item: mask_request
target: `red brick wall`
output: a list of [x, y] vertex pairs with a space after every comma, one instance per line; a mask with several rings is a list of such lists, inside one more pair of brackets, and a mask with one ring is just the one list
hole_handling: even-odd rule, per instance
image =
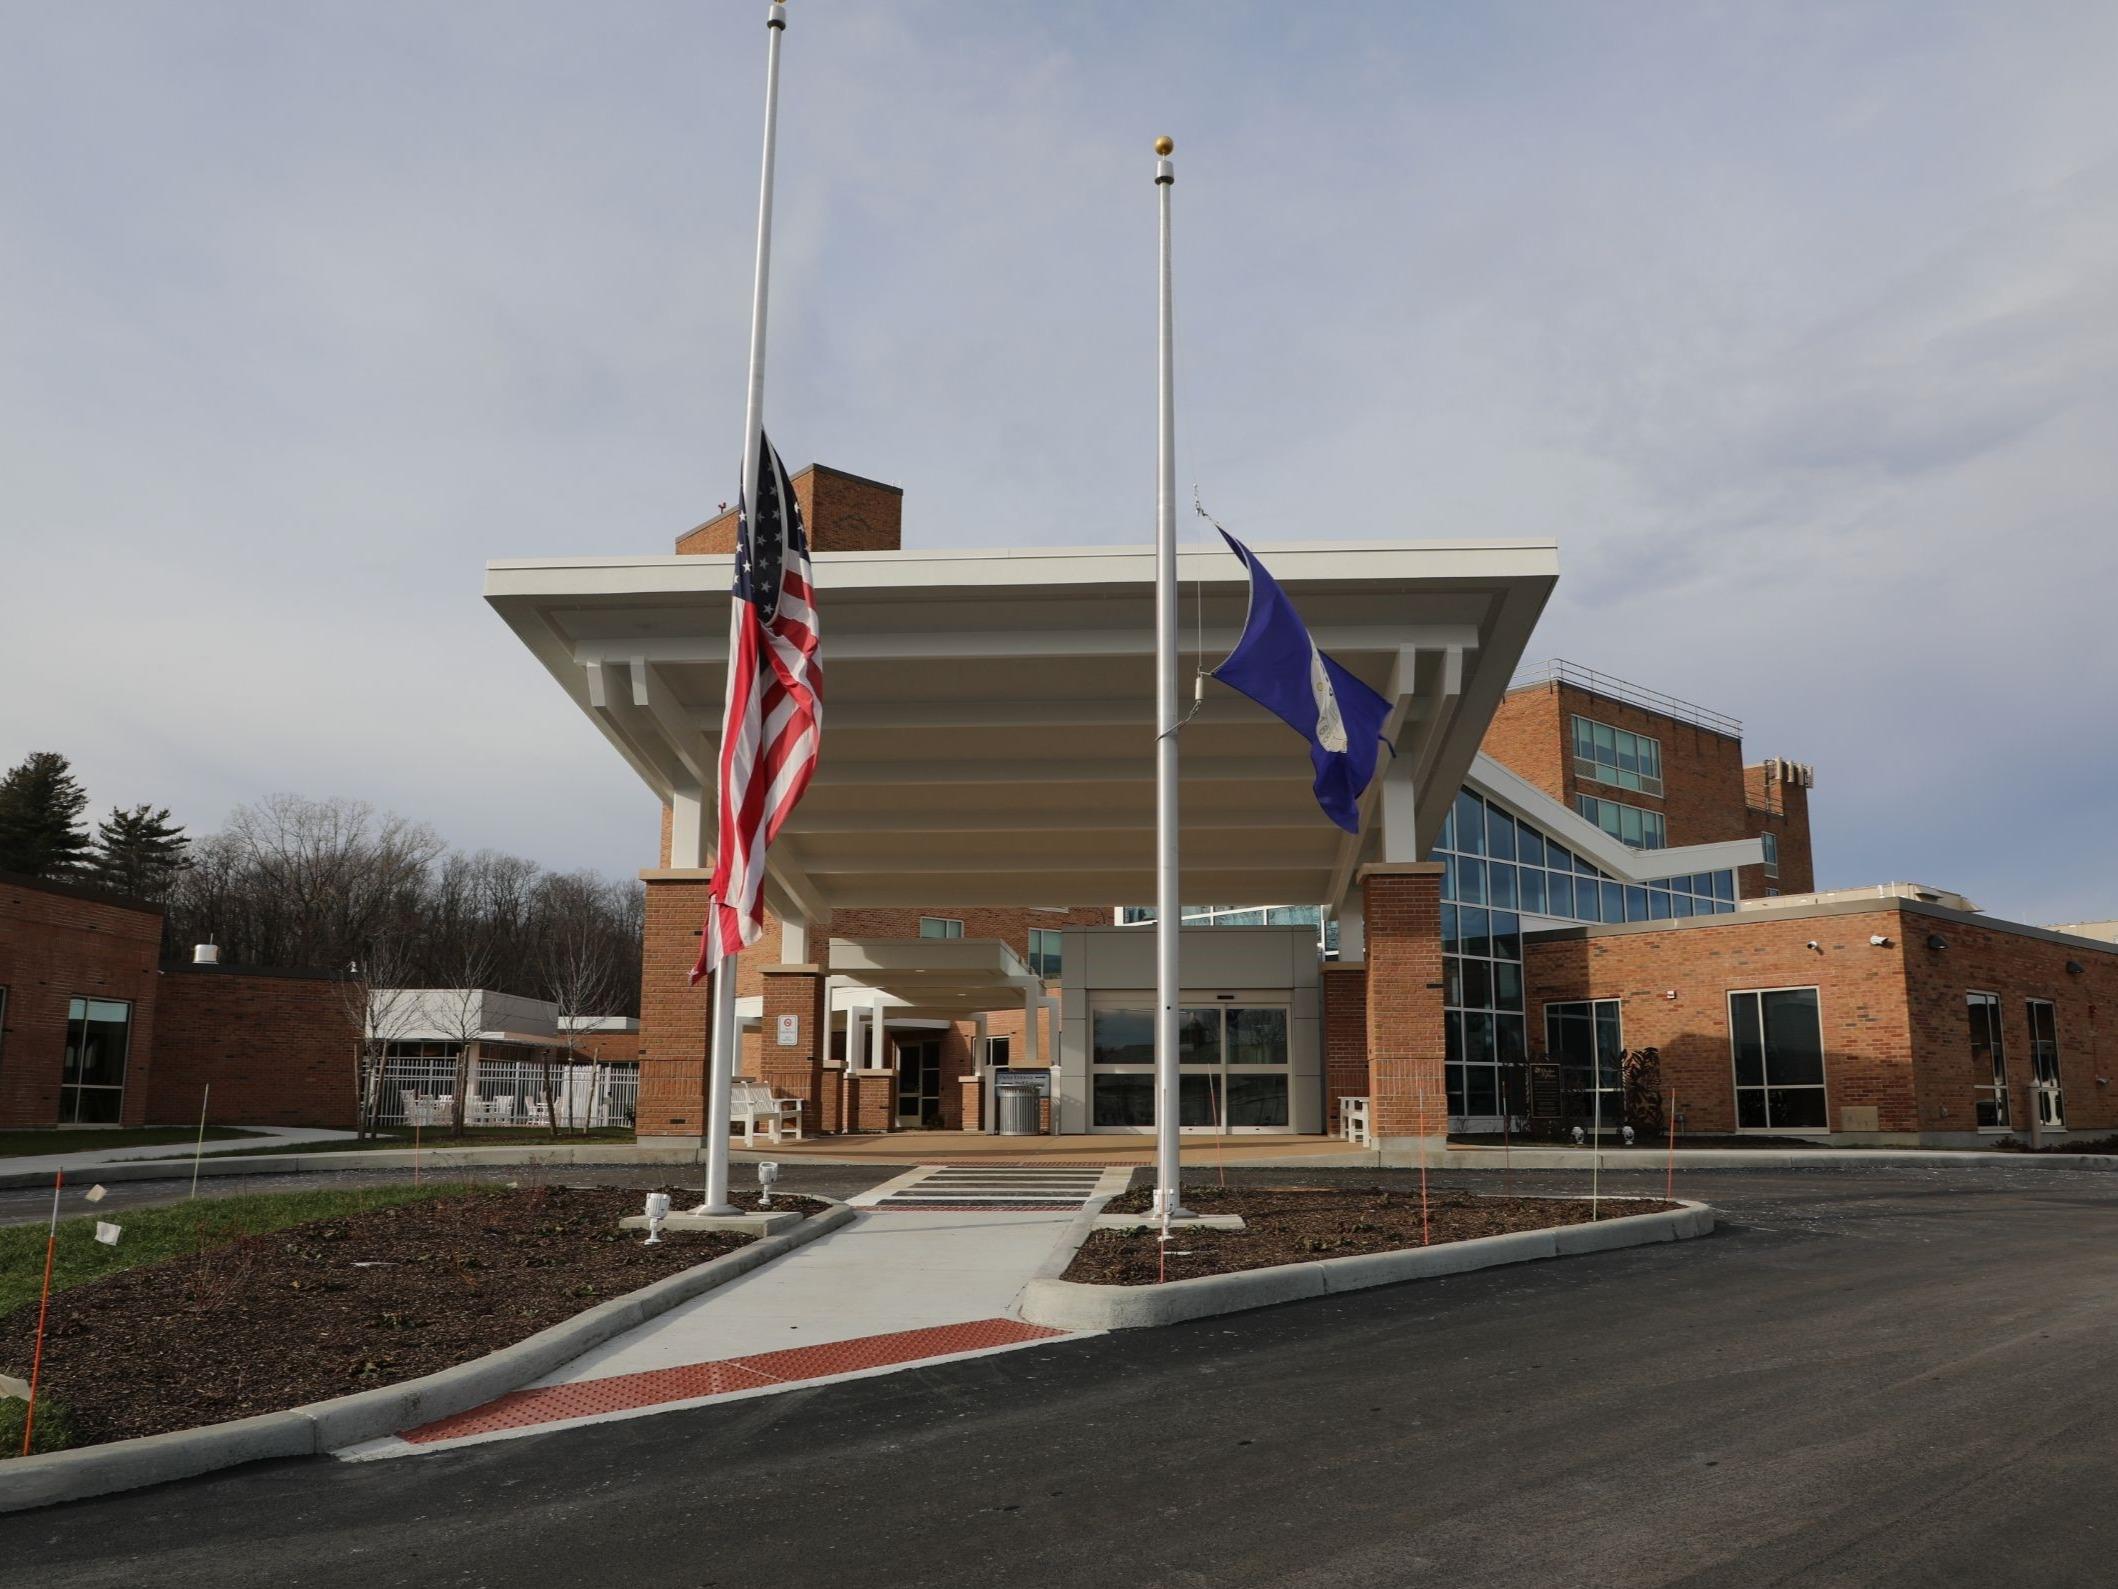
[[[812, 465], [792, 475], [791, 483], [814, 551], [899, 550], [902, 543], [902, 489], [821, 465]], [[729, 554], [733, 551], [738, 517], [733, 507], [678, 537], [675, 549], [681, 555]]]
[[[2027, 1136], [2026, 1089], [2031, 1070], [2025, 1000], [2045, 997], [2054, 1003], [2068, 1129], [2097, 1135], [2118, 1128], [2118, 1057], [2106, 1026], [2118, 993], [2118, 953], [1889, 906], [1855, 913], [1711, 918], [1683, 928], [1529, 940], [1526, 967], [1532, 1040], [1543, 1031], [1542, 1005], [1553, 998], [1620, 998], [1627, 1046], [1660, 1048], [1665, 1086], [1676, 1087], [1689, 1132], [1734, 1130], [1733, 1078], [1726, 996], [1732, 990], [1811, 985], [1818, 987], [1831, 1123], [1841, 1126], [1840, 1109], [1874, 1104], [1883, 1133], [1975, 1131], [1974, 1071], [1964, 996], [1974, 990], [2000, 995], [2015, 1134]], [[1945, 939], [1945, 951], [1926, 948], [1930, 934]], [[2098, 1075], [2114, 1076], [2114, 1086], [2097, 1086]]]
[[1739, 869], [1739, 891], [1742, 898], [1764, 897], [1771, 890], [1783, 895], [1805, 894], [1816, 891], [1809, 818], [1809, 789], [1766, 778], [1764, 763], [1745, 767], [1746, 837], [1772, 832], [1778, 839], [1779, 860], [1777, 877], [1767, 877], [1762, 865]]
[[[686, 981], [696, 957], [709, 886], [707, 879], [649, 879], [646, 886], [639, 1049], [641, 1070], [637, 1115], [637, 1135], [699, 1137], [705, 1134], [705, 1055], [710, 1007], [710, 978], [692, 989]], [[741, 961], [744, 982], [756, 978], [755, 956]]]
[[1480, 750], [1557, 801], [1567, 802], [1568, 732], [1560, 718], [1558, 684], [1533, 685], [1507, 693], [1491, 718]]
[[1382, 1141], [1444, 1134], [1446, 1125], [1439, 902], [1441, 870], [1438, 864], [1416, 863], [1367, 868], [1362, 877], [1366, 939], [1365, 982], [1369, 1067], [1367, 1092], [1374, 1135]]
[[351, 1130], [356, 1124], [356, 1057], [360, 1027], [346, 1001], [347, 984], [335, 978], [182, 967], [164, 971], [159, 987], [152, 1085], [145, 1118], [153, 1123], [188, 1123], [198, 1120], [202, 1092], [210, 1082], [209, 1121], [216, 1124], [303, 1126]]
[[[1530, 939], [1526, 944], [1526, 991], [1533, 1053], [1543, 1048], [1545, 1002], [1581, 998], [1619, 998], [1625, 1046], [1659, 1048], [1664, 1090], [1675, 1088], [1688, 1133], [1736, 1130], [1727, 994], [1733, 990], [1817, 986], [1830, 1123], [1837, 1128], [1842, 1108], [1874, 1105], [1883, 1133], [1919, 1130], [1901, 929], [1896, 909], [1842, 915], [1702, 918], [1697, 925], [1653, 931]], [[1878, 950], [1867, 940], [1878, 933], [1891, 939], [1891, 947]]]
[[1335, 1134], [1341, 1127], [1339, 1100], [1343, 1097], [1367, 1096], [1369, 1087], [1366, 973], [1365, 965], [1324, 964], [1321, 969], [1320, 997], [1324, 1084], [1325, 1130]]
[[[1905, 912], [1902, 929], [1914, 1042], [1920, 1058], [1920, 1115], [1923, 1128], [1934, 1132], [1975, 1129], [1973, 1085], [1990, 1078], [1976, 1074], [1970, 1046], [1966, 994], [1975, 990], [1999, 996], [2014, 1135], [2027, 1140], [2030, 1120], [2028, 1086], [2032, 1073], [2026, 1001], [2037, 997], [2053, 1002], [2066, 1125], [2070, 1133], [2104, 1134], [2118, 1128], [2118, 1044], [2108, 1027], [2118, 1004], [2118, 950], [2063, 943], [1915, 912]], [[1938, 951], [1925, 947], [1930, 934], [1944, 938], [1948, 948]], [[2083, 967], [2079, 974], [2066, 971], [2069, 961]]]
[[69, 1000], [77, 996], [129, 1001], [133, 1006], [121, 1122], [132, 1126], [145, 1120], [153, 1079], [161, 915], [154, 908], [82, 888], [0, 876], [0, 987], [7, 990], [0, 1044], [0, 1126], [50, 1126], [58, 1121]]

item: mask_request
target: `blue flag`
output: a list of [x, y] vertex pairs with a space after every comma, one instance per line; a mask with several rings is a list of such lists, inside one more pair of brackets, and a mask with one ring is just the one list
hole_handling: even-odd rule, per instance
[[1274, 714], [1309, 740], [1315, 774], [1314, 793], [1323, 812], [1344, 831], [1358, 833], [1360, 796], [1374, 777], [1389, 701], [1317, 649], [1303, 621], [1282, 589], [1249, 549], [1222, 530], [1225, 541], [1246, 566], [1251, 584], [1245, 624], [1237, 644], [1212, 675]]

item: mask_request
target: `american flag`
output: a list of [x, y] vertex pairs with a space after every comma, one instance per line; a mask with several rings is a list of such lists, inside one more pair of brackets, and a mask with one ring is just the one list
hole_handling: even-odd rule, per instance
[[799, 509], [779, 454], [761, 433], [756, 513], [740, 502], [726, 698], [718, 777], [718, 835], [708, 914], [691, 980], [695, 985], [726, 954], [733, 955], [759, 938], [763, 928], [762, 888], [768, 847], [801, 797], [814, 771], [820, 747], [823, 684], [811, 566]]

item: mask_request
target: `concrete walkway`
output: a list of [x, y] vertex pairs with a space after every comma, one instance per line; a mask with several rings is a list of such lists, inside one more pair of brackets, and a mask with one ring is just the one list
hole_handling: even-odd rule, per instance
[[1096, 1177], [1072, 1190], [1070, 1204], [1024, 1207], [945, 1207], [896, 1201], [889, 1193], [940, 1172], [926, 1165], [855, 1200], [861, 1211], [853, 1223], [590, 1351], [535, 1384], [466, 1413], [338, 1453], [351, 1461], [391, 1457], [766, 1394], [1034, 1344], [1066, 1333], [1020, 1320], [1018, 1298], [1064, 1239], [1084, 1197], [1101, 1192]]
[[[23, 1175], [49, 1176], [63, 1169], [71, 1181], [77, 1172], [111, 1164], [147, 1159], [170, 1161], [169, 1175], [187, 1174], [193, 1146], [179, 1141], [77, 1152], [0, 1158], [0, 1171], [11, 1177]], [[309, 1128], [245, 1127], [245, 1137], [205, 1141], [201, 1150], [205, 1156], [244, 1150], [292, 1149], [309, 1144], [353, 1139], [357, 1132]], [[66, 1133], [54, 1130], [53, 1141], [63, 1141]]]

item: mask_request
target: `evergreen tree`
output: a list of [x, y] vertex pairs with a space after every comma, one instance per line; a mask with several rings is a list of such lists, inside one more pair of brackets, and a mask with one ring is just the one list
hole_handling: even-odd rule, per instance
[[187, 855], [190, 843], [182, 828], [171, 821], [169, 810], [141, 804], [128, 811], [115, 808], [98, 827], [93, 867], [97, 882], [142, 899], [157, 901], [165, 898], [175, 874], [191, 865]]
[[80, 819], [88, 797], [72, 775], [66, 758], [56, 752], [33, 753], [0, 779], [0, 870], [36, 877], [65, 877], [80, 874], [89, 858], [90, 838]]

